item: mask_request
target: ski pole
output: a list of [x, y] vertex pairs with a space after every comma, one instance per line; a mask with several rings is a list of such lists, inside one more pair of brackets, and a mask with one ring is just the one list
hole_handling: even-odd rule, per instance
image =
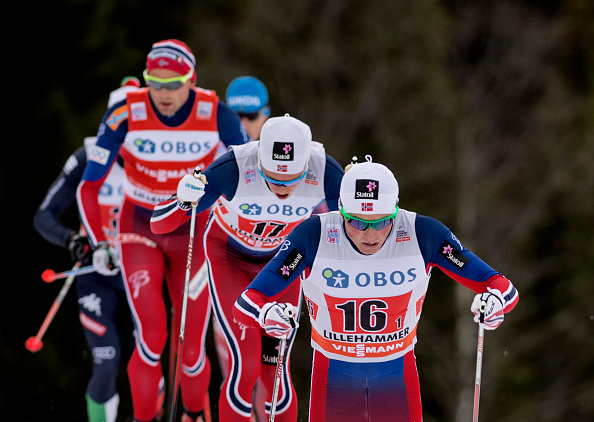
[[80, 267], [80, 263], [79, 266], [75, 266], [73, 269], [66, 271], [58, 273], [51, 269], [47, 269], [42, 273], [41, 277], [44, 282], [50, 283], [58, 279], [64, 278], [68, 277], [72, 275], [75, 276], [90, 273], [96, 271], [93, 265], [83, 266], [85, 267]]
[[482, 362], [484, 346], [484, 328], [482, 324], [484, 321], [484, 313], [486, 309], [486, 302], [482, 301], [479, 308], [480, 314], [480, 320], [478, 333], [477, 354], [476, 369], [475, 382], [474, 399], [473, 418], [473, 422], [478, 422], [480, 392], [481, 380]]
[[26, 349], [33, 353], [39, 351], [43, 346], [42, 338], [60, 307], [76, 276], [73, 272], [79, 268], [81, 264], [78, 261], [74, 266], [67, 278], [58, 295], [54, 301], [40, 328], [35, 336], [30, 337], [26, 340], [25, 345]]
[[[179, 381], [181, 374], [181, 368], [182, 362], [185, 325], [191, 271], [192, 258], [197, 204], [192, 203], [191, 210], [190, 230], [185, 277], [180, 327], [178, 343], [173, 387], [171, 396], [169, 422], [175, 422], [175, 418]], [[205, 178], [201, 173], [200, 167], [196, 167], [194, 171], [194, 177], [199, 178], [205, 182]]]
[[[275, 378], [272, 397], [271, 401], [271, 405], [269, 417], [269, 422], [273, 422], [274, 421], [280, 383], [282, 376], [284, 361], [285, 347], [286, 345], [287, 333], [280, 338], [279, 343], [279, 348]], [[296, 308], [289, 306], [287, 306], [284, 311], [285, 315], [292, 320], [296, 312]]]

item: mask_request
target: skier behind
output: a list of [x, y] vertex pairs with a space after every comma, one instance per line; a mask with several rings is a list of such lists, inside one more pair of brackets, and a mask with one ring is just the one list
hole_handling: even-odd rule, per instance
[[[203, 174], [207, 180], [207, 185], [192, 175], [185, 175], [179, 182], [176, 196], [156, 206], [151, 221], [151, 229], [157, 233], [170, 232], [189, 219], [190, 204], [198, 201], [197, 212], [203, 211], [215, 204], [204, 235], [204, 244], [209, 272], [209, 284], [215, 316], [224, 333], [230, 358], [229, 365], [219, 400], [220, 421], [248, 421], [252, 410], [252, 392], [259, 376], [265, 386], [270, 403], [274, 381], [279, 341], [261, 329], [249, 329], [233, 320], [232, 310], [236, 299], [279, 248], [292, 229], [308, 217], [316, 206], [325, 199], [333, 210], [337, 209], [340, 182], [343, 172], [341, 166], [325, 152], [322, 144], [312, 141], [310, 126], [288, 115], [281, 117], [274, 117], [267, 120], [262, 129], [260, 141], [232, 147], [229, 152], [216, 160]], [[297, 418], [297, 400], [290, 376], [288, 358], [283, 373], [277, 408], [277, 420], [294, 422]], [[301, 295], [300, 283], [295, 283], [280, 296], [281, 301], [299, 304]], [[288, 357], [296, 332], [295, 328], [289, 334], [286, 347]]]
[[[95, 263], [99, 272], [109, 273], [117, 266], [121, 255], [121, 267], [136, 334], [136, 346], [128, 364], [128, 370], [135, 421], [153, 421], [158, 415], [157, 407], [163, 373], [161, 358], [169, 335], [178, 338], [182, 315], [188, 247], [189, 224], [164, 237], [151, 233], [149, 222], [154, 205], [174, 194], [180, 177], [198, 166], [203, 169], [213, 161], [221, 145], [243, 144], [249, 140], [236, 114], [220, 101], [215, 92], [196, 87], [195, 58], [189, 47], [180, 40], [169, 39], [154, 43], [147, 57], [144, 78], [147, 87], [127, 95], [126, 99], [107, 110], [99, 126], [97, 144], [89, 158], [78, 192], [80, 213], [95, 256], [105, 258]], [[210, 362], [205, 352], [205, 336], [211, 311], [207, 288], [198, 289], [187, 302], [186, 320], [192, 321], [185, 330], [179, 382], [184, 422], [203, 420], [207, 404], [205, 400], [210, 383]], [[118, 153], [124, 157], [124, 197], [119, 219], [120, 250], [109, 247], [101, 230], [96, 204], [97, 194]], [[198, 239], [192, 247], [193, 255], [189, 279], [199, 282], [202, 274], [206, 286], [207, 273], [202, 248]], [[164, 282], [173, 308], [174, 323], [173, 332], [168, 334], [168, 311], [164, 295]], [[196, 217], [196, 232], [202, 233], [208, 216], [204, 212]], [[172, 402], [177, 396], [176, 384], [172, 389]]]
[[311, 343], [313, 350], [309, 415], [309, 422], [384, 422], [422, 422], [421, 394], [414, 352], [417, 328], [432, 269], [437, 267], [454, 280], [478, 293], [470, 307], [479, 323], [479, 303], [486, 301], [483, 324], [485, 329], [496, 329], [518, 301], [518, 293], [510, 281], [490, 267], [462, 245], [449, 229], [437, 220], [398, 208], [399, 185], [390, 169], [367, 158], [367, 162], [355, 164], [345, 172], [340, 189], [340, 210], [311, 217], [293, 230], [280, 249], [237, 300], [232, 313], [238, 322], [250, 327], [260, 327], [278, 336], [293, 333], [291, 321], [284, 313], [285, 308], [298, 302], [284, 300], [283, 293], [299, 282], [298, 277], [303, 273], [303, 293], [311, 324]]
[[[93, 361], [91, 378], [87, 386], [85, 395], [89, 422], [115, 422], [119, 403], [119, 396], [116, 390], [116, 382], [122, 358], [121, 334], [132, 342], [132, 332], [121, 333], [120, 328], [131, 327], [131, 322], [123, 327], [118, 326], [119, 315], [129, 315], [122, 279], [119, 273], [108, 276], [94, 272], [76, 276], [76, 281], [79, 309], [79, 317]], [[50, 243], [67, 248], [73, 262], [80, 262], [82, 266], [91, 264], [91, 253], [88, 240], [83, 230], [74, 230], [62, 224], [59, 217], [76, 201], [76, 189], [81, 179], [87, 160], [88, 151], [93, 147], [96, 141], [96, 137], [86, 137], [84, 143], [67, 160], [57, 179], [53, 182], [35, 215], [33, 221], [34, 227], [41, 236]], [[123, 169], [119, 158], [103, 184], [97, 199], [100, 213], [102, 230], [110, 245], [116, 246], [116, 227], [117, 215], [122, 198], [121, 186], [123, 178]], [[137, 78], [127, 77], [122, 80], [122, 86], [110, 94], [108, 106], [124, 98], [127, 92], [137, 90], [140, 84]]]

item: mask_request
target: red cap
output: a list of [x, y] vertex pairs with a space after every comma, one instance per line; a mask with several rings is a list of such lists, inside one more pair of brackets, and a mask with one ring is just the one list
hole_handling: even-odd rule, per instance
[[[190, 49], [184, 42], [174, 39], [167, 39], [169, 40], [160, 41], [153, 44], [151, 50], [147, 56], [146, 67], [149, 72], [153, 69], [169, 69], [178, 73], [181, 75], [185, 75], [194, 70], [195, 64], [195, 58]], [[195, 80], [195, 75], [193, 75], [191, 80]]]

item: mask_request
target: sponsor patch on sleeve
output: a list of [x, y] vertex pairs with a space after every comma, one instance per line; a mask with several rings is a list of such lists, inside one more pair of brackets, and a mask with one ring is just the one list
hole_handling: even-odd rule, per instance
[[102, 165], [105, 165], [108, 161], [110, 155], [110, 151], [104, 148], [95, 145], [91, 149], [88, 157], [88, 161], [93, 161], [98, 163]]
[[453, 245], [453, 244], [446, 240], [441, 246], [439, 252], [443, 256], [448, 260], [454, 265], [460, 269], [462, 269], [468, 261], [468, 258], [462, 254], [462, 252]]
[[281, 277], [287, 281], [293, 275], [297, 268], [300, 262], [303, 260], [304, 256], [294, 247], [288, 254], [286, 258], [276, 271]]

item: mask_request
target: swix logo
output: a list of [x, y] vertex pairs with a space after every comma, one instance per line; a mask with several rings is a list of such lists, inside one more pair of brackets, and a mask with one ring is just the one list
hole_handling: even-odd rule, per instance
[[131, 274], [128, 278], [128, 283], [130, 284], [130, 288], [133, 298], [138, 298], [139, 294], [139, 289], [150, 282], [150, 278], [147, 270], [140, 270]]
[[101, 298], [96, 295], [96, 293], [93, 293], [79, 298], [78, 302], [81, 307], [87, 310], [92, 313], [94, 313], [98, 316], [102, 316], [101, 305]]
[[399, 286], [406, 282], [413, 282], [417, 277], [415, 268], [412, 267], [404, 271], [396, 270], [390, 273], [380, 272], [367, 273], [363, 272], [357, 274], [353, 277], [341, 270], [334, 270], [328, 267], [322, 271], [322, 275], [327, 281], [327, 286], [334, 288], [348, 288], [351, 279], [353, 279], [356, 286], [361, 287], [374, 286], [372, 287], [393, 286]]

